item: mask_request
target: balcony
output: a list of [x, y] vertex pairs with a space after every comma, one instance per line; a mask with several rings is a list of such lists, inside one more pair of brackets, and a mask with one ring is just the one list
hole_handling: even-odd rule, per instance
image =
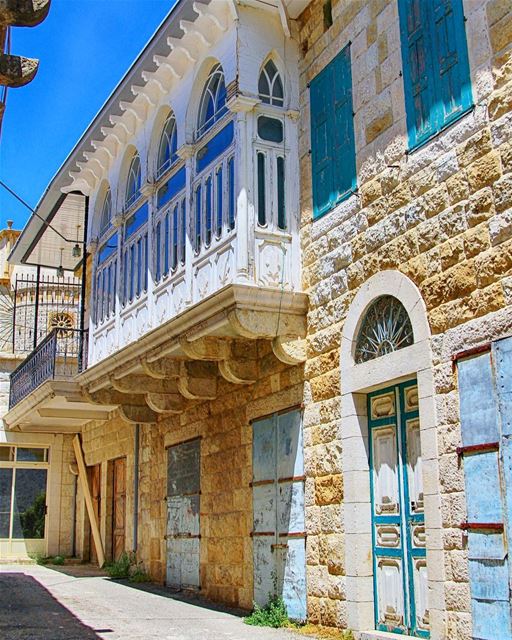
[[79, 387], [74, 379], [86, 366], [88, 332], [76, 329], [53, 329], [10, 375], [9, 412], [3, 417], [8, 428], [38, 432], [54, 432], [73, 433], [79, 431], [84, 422], [97, 418], [105, 418], [107, 414], [96, 406], [90, 406], [83, 397]]

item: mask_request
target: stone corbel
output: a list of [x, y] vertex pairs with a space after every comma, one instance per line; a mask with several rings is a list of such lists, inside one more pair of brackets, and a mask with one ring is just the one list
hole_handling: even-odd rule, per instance
[[236, 333], [243, 337], [251, 339], [271, 339], [283, 335], [305, 335], [305, 319], [299, 316], [275, 311], [259, 311], [244, 309], [237, 309], [228, 313], [228, 319], [231, 326]]
[[125, 221], [125, 214], [121, 212], [119, 212], [112, 216], [111, 222], [113, 227], [116, 228], [120, 228], [123, 224]]
[[163, 358], [149, 363], [144, 357], [140, 361], [141, 366], [145, 374], [152, 378], [159, 379], [178, 378], [180, 374], [180, 362], [173, 359]]
[[149, 393], [145, 396], [148, 407], [156, 413], [163, 414], [182, 414], [189, 405], [189, 402], [180, 394], [169, 394]]
[[275, 356], [283, 363], [291, 365], [296, 365], [304, 363], [306, 360], [306, 340], [299, 338], [290, 338], [286, 336], [278, 336], [272, 340], [272, 349]]
[[133, 424], [155, 424], [159, 416], [146, 405], [123, 405], [119, 407], [119, 413], [122, 419], [127, 422]]
[[290, 109], [285, 111], [285, 116], [289, 118], [291, 120], [295, 122], [299, 121], [300, 115], [300, 111], [295, 109]]
[[122, 393], [131, 395], [140, 393], [176, 394], [178, 391], [175, 379], [154, 378], [143, 375], [131, 374], [118, 379], [111, 377], [111, 384], [114, 389]]
[[[205, 369], [202, 371], [196, 367], [192, 367], [190, 363], [181, 362], [180, 375], [178, 379], [178, 388], [180, 393], [186, 398], [190, 400], [212, 400], [216, 398], [217, 392], [217, 380], [215, 375], [212, 376], [212, 372]], [[206, 364], [204, 363], [196, 363], [199, 364]]]
[[92, 238], [86, 246], [86, 252], [89, 254], [93, 255], [97, 252], [99, 244], [98, 236], [94, 238], [93, 239]]
[[189, 341], [185, 336], [180, 342], [180, 346], [187, 357], [193, 360], [216, 361], [228, 359], [230, 356], [230, 347], [229, 342], [225, 339], [214, 337], [204, 337]]
[[142, 185], [140, 189], [140, 193], [144, 196], [149, 198], [150, 197], [156, 192], [156, 183], [147, 181], [142, 184]]

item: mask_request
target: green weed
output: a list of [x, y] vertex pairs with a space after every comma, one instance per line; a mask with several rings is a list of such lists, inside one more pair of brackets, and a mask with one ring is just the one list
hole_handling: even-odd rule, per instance
[[130, 574], [130, 569], [133, 563], [132, 559], [128, 553], [123, 552], [119, 559], [115, 561], [109, 563], [105, 565], [105, 569], [109, 576], [116, 579], [129, 578]]
[[243, 620], [246, 624], [256, 626], [264, 626], [276, 628], [291, 626], [291, 623], [288, 617], [286, 606], [281, 596], [270, 596], [267, 605], [261, 607], [255, 603], [253, 612]]

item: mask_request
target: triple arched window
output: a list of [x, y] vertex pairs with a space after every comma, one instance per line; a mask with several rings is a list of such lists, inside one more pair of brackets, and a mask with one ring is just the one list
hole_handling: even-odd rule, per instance
[[261, 99], [263, 103], [281, 107], [284, 105], [284, 93], [282, 81], [274, 62], [270, 58], [264, 66], [260, 74], [258, 85], [259, 98]]
[[126, 187], [125, 202], [125, 209], [129, 208], [138, 198], [140, 194], [141, 184], [141, 165], [139, 156], [136, 152], [132, 159], [129, 169]]
[[211, 70], [207, 80], [201, 97], [197, 127], [197, 136], [198, 138], [211, 128], [227, 111], [226, 98], [226, 91], [224, 75], [222, 68], [220, 64], [216, 64]]
[[161, 176], [177, 159], [177, 130], [175, 117], [173, 113], [170, 113], [167, 118], [164, 124], [158, 151], [157, 166], [157, 177]]

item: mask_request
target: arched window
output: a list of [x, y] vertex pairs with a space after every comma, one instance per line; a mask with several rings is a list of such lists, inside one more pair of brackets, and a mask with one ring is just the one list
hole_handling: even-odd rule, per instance
[[125, 208], [127, 208], [136, 201], [140, 194], [141, 184], [141, 168], [139, 155], [135, 154], [131, 162], [128, 174], [125, 201]]
[[99, 234], [101, 236], [109, 229], [111, 221], [112, 202], [110, 189], [108, 189], [104, 199], [100, 217]]
[[170, 113], [167, 118], [164, 125], [160, 141], [158, 154], [157, 167], [157, 176], [162, 175], [177, 159], [177, 138], [176, 123], [174, 114]]
[[216, 64], [211, 71], [204, 88], [200, 103], [197, 131], [197, 137], [199, 137], [212, 127], [227, 111], [226, 100], [226, 90], [223, 70], [220, 64]]
[[282, 107], [284, 103], [284, 94], [282, 81], [274, 62], [269, 60], [264, 66], [260, 74], [258, 85], [259, 96], [263, 103], [269, 104]]
[[406, 310], [398, 299], [388, 294], [377, 298], [370, 306], [363, 320], [357, 339], [355, 353], [355, 363], [361, 363], [374, 359], [413, 344], [414, 340], [412, 325]]

